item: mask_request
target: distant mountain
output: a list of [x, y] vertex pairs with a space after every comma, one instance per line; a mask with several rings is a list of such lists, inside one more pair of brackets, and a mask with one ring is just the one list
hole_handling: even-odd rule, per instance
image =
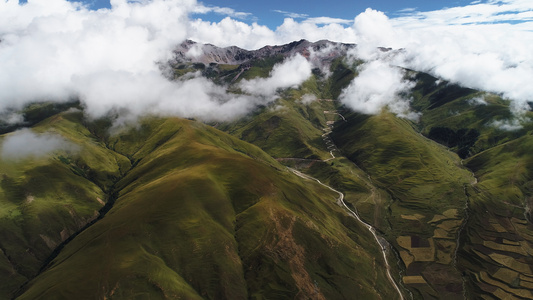
[[251, 114], [233, 121], [205, 123], [187, 119], [147, 116], [134, 125], [115, 128], [113, 115], [96, 120], [85, 118], [83, 103], [31, 105], [16, 113], [25, 117], [26, 124], [1, 123], [0, 147], [21, 132], [15, 130], [24, 124], [35, 134], [53, 134], [72, 146], [45, 155], [0, 159], [0, 298], [33, 299], [251, 299], [533, 299], [533, 163], [532, 112], [524, 111], [519, 126], [509, 127], [514, 117], [509, 101], [497, 95], [453, 84], [424, 73], [405, 69], [405, 80], [411, 81], [410, 108], [420, 116], [417, 122], [394, 115], [386, 109], [374, 116], [351, 111], [337, 99], [358, 73], [362, 60], [346, 60], [348, 51], [358, 46], [324, 41], [313, 43], [304, 40], [280, 46], [269, 46], [252, 51], [231, 47], [223, 48], [186, 41], [175, 49], [175, 56], [169, 63], [169, 78], [178, 79], [193, 71], [238, 95], [241, 80], [268, 76], [276, 64], [297, 53], [316, 62], [311, 78], [299, 86], [277, 91], [278, 100], [257, 107]]
[[291, 56], [297, 53], [309, 58], [311, 51], [318, 52], [327, 48], [331, 49], [328, 53], [328, 58], [335, 58], [341, 56], [346, 55], [347, 51], [356, 47], [356, 44], [347, 44], [334, 42], [323, 40], [314, 43], [306, 40], [302, 40], [285, 45], [273, 46], [266, 46], [257, 50], [247, 50], [234, 46], [222, 48], [209, 44], [200, 44], [190, 40], [186, 40], [173, 51], [175, 56], [171, 64], [175, 65], [189, 62], [202, 63], [206, 65], [213, 63], [219, 64], [238, 65], [246, 63], [252, 60], [275, 56], [279, 55], [285, 57]]

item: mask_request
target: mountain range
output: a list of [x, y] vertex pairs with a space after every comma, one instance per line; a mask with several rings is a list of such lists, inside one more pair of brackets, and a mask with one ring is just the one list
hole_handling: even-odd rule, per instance
[[[280, 63], [298, 54], [313, 64], [312, 74], [301, 84], [276, 90], [274, 100], [261, 102], [248, 115], [227, 121], [213, 121], [148, 114], [132, 123], [116, 126], [120, 112], [110, 112], [106, 117], [90, 118], [82, 100], [36, 102], [21, 109], [24, 122], [0, 121], [2, 156], [0, 160], [0, 299], [414, 299], [533, 299], [533, 153], [531, 110], [514, 113], [511, 99], [446, 81], [423, 72], [402, 69], [403, 78], [410, 88], [399, 96], [409, 100], [409, 109], [417, 118], [404, 118], [386, 107], [376, 114], [365, 114], [352, 109], [341, 100], [349, 84], [360, 75], [365, 61], [356, 56], [357, 45], [320, 41], [314, 43], [304, 40], [280, 46], [269, 46], [253, 51], [232, 47], [223, 48], [186, 41], [174, 49], [172, 58], [158, 64], [167, 78], [176, 81], [193, 76], [204, 77], [235, 95], [246, 95], [241, 82], [269, 77]], [[44, 138], [62, 145], [46, 152], [26, 141]], [[377, 50], [386, 59], [402, 51], [382, 48]], [[24, 137], [18, 149], [6, 151], [16, 137]]]

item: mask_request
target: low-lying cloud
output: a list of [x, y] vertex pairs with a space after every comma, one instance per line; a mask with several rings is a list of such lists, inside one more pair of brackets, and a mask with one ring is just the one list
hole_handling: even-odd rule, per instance
[[[533, 75], [533, 22], [530, 16], [533, 10], [527, 0], [491, 1], [429, 12], [403, 11], [398, 17], [390, 18], [381, 12], [370, 9], [354, 17], [353, 22], [333, 18], [299, 15], [297, 20], [289, 17], [275, 30], [254, 22], [250, 24], [244, 22], [251, 15], [220, 7], [208, 7], [193, 0], [111, 1], [111, 9], [91, 10], [81, 4], [64, 0], [29, 0], [23, 4], [16, 0], [0, 1], [0, 112], [17, 109], [32, 101], [65, 101], [78, 97], [92, 117], [104, 116], [109, 110], [128, 111], [133, 117], [148, 112], [206, 119], [230, 119], [246, 113], [272, 96], [276, 89], [297, 85], [308, 76], [308, 62], [301, 57], [292, 58], [294, 66], [281, 71], [274, 70], [271, 79], [243, 82], [240, 87], [248, 95], [234, 95], [194, 75], [191, 82], [171, 82], [162, 75], [157, 62], [165, 62], [171, 57], [173, 47], [187, 38], [200, 42], [224, 46], [236, 45], [248, 49], [256, 49], [266, 45], [283, 44], [302, 39], [314, 41], [323, 39], [358, 44], [358, 56], [370, 61], [362, 71], [362, 77], [343, 93], [343, 99], [361, 111], [374, 112], [385, 104], [391, 111], [407, 112], [405, 102], [384, 95], [398, 94], [403, 84], [393, 69], [373, 61], [381, 55], [374, 50], [379, 46], [405, 49], [386, 64], [428, 72], [443, 79], [469, 87], [498, 93], [511, 100], [516, 111], [527, 108], [527, 101], [533, 100], [533, 86], [529, 83]], [[370, 79], [375, 72], [383, 72], [393, 86], [388, 89], [373, 86]], [[228, 16], [219, 22], [207, 22], [197, 17], [209, 11]]]
[[343, 90], [340, 96], [340, 100], [347, 106], [355, 111], [367, 114], [378, 114], [385, 108], [394, 113], [400, 116], [415, 120], [419, 117], [411, 111], [409, 105], [410, 100], [402, 96], [412, 88], [414, 83], [404, 79], [404, 72], [399, 68], [390, 66], [388, 63], [382, 60], [373, 60], [358, 67], [359, 76], [355, 77], [348, 87]]
[[1, 151], [1, 159], [12, 159], [16, 160], [30, 158], [39, 158], [50, 154], [59, 150], [74, 151], [78, 148], [73, 144], [67, 141], [59, 135], [50, 133], [37, 134], [29, 129], [21, 129], [6, 136], [3, 141]]
[[484, 98], [485, 97], [479, 96], [468, 100], [468, 103], [471, 105], [475, 106], [484, 105], [488, 105], [488, 104]]
[[[525, 120], [521, 120], [514, 118], [516, 119], [508, 120], [495, 120], [488, 125], [499, 129], [505, 131], [515, 131], [519, 130], [523, 128], [523, 126], [520, 121], [525, 121]], [[530, 121], [531, 120], [526, 120], [528, 121]]]
[[287, 59], [281, 64], [275, 65], [268, 78], [257, 78], [241, 81], [239, 85], [243, 91], [249, 94], [268, 97], [272, 97], [278, 89], [284, 89], [292, 87], [297, 87], [310, 77], [312, 73], [312, 65], [308, 60], [299, 54]]

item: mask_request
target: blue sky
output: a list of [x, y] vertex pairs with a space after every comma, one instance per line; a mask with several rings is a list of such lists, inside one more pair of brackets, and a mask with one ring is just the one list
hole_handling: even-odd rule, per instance
[[[401, 1], [389, 0], [353, 0], [349, 1], [343, 0], [309, 0], [304, 2], [298, 1], [275, 0], [263, 1], [235, 0], [231, 1], [197, 1], [208, 7], [225, 7], [230, 8], [237, 12], [247, 13], [248, 15], [236, 18], [248, 24], [255, 22], [261, 25], [265, 25], [272, 29], [274, 29], [283, 23], [284, 18], [291, 17], [297, 20], [307, 18], [329, 17], [352, 21], [359, 14], [370, 8], [384, 12], [388, 17], [394, 17], [402, 14], [402, 11], [406, 10], [410, 11], [414, 10], [423, 12], [437, 10], [447, 7], [464, 6], [474, 1], [466, 0], [445, 1], [425, 0], [405, 0]], [[91, 5], [91, 9], [105, 8], [109, 8], [110, 4], [109, 0], [90, 0], [86, 1], [81, 1]], [[203, 20], [217, 22], [226, 17], [226, 15], [214, 13], [206, 13], [197, 16]]]
[[[410, 9], [414, 8], [423, 11], [442, 9], [443, 1], [406, 0], [402, 1], [386, 0], [366, 0], [360, 1], [332, 0], [326, 1], [322, 0], [294, 1], [275, 0], [269, 1], [247, 1], [239, 0], [230, 2], [220, 3], [220, 1], [203, 1], [204, 5], [226, 6], [238, 11], [251, 13], [252, 15], [244, 20], [257, 20], [257, 23], [268, 26], [273, 29], [281, 24], [284, 18], [294, 16], [289, 14], [302, 15], [302, 18], [296, 18], [294, 19], [325, 17], [344, 19], [352, 21], [359, 14], [363, 12], [369, 7], [383, 12], [389, 16], [393, 16], [403, 9]], [[468, 3], [468, 1], [454, 1], [453, 6]], [[218, 16], [211, 15], [211, 16], [215, 21]]]

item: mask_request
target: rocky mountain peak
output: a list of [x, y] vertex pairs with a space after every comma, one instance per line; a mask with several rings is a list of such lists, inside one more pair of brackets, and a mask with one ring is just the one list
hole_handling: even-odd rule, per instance
[[322, 40], [315, 42], [311, 42], [304, 39], [283, 45], [265, 46], [256, 50], [247, 50], [234, 46], [224, 47], [220, 47], [210, 44], [203, 44], [188, 40], [184, 41], [174, 49], [174, 57], [170, 64], [191, 63], [199, 63], [208, 64], [212, 63], [223, 64], [237, 65], [245, 63], [251, 60], [280, 55], [284, 57], [289, 57], [298, 53], [309, 59], [313, 54], [324, 59], [332, 59], [346, 54], [348, 50], [355, 48], [356, 44], [348, 44], [333, 42], [326, 40]]

